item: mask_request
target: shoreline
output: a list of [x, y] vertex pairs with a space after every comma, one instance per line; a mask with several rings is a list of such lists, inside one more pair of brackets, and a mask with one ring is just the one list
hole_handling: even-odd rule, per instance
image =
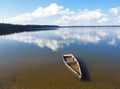
[[26, 25], [14, 24], [0, 23], [0, 35], [4, 35], [16, 33], [22, 32], [27, 31], [25, 32], [34, 31], [40, 31], [47, 30], [45, 31], [50, 30], [55, 30], [59, 28], [85, 28], [88, 27], [86, 28], [99, 27], [120, 27], [120, 25], [103, 25], [89, 26], [85, 25], [87, 26], [65, 26], [51, 25]]
[[0, 23], [0, 35], [5, 35], [9, 34], [22, 32], [27, 31], [27, 32], [31, 31], [35, 31], [48, 30], [55, 30], [59, 28], [61, 26], [51, 25], [18, 25], [10, 24], [6, 24], [2, 23], [1, 25]]

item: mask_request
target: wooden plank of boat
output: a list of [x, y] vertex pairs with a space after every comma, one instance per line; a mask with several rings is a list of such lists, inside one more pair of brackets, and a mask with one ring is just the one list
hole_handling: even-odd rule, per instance
[[82, 78], [82, 74], [79, 62], [78, 61], [73, 55], [74, 54], [65, 54], [62, 56], [64, 64], [78, 77], [80, 80]]

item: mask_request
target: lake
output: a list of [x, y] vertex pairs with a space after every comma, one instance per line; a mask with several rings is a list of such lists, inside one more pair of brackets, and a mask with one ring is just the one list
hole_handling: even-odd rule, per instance
[[[0, 38], [0, 89], [119, 89], [120, 87], [120, 32], [120, 27], [70, 27], [66, 28], [60, 28], [56, 30], [41, 31], [27, 32], [17, 33], [6, 35], [1, 35]], [[73, 53], [80, 62], [83, 71], [84, 79], [80, 80], [76, 77], [74, 76], [72, 72], [67, 69], [62, 60], [62, 55], [65, 53]]]

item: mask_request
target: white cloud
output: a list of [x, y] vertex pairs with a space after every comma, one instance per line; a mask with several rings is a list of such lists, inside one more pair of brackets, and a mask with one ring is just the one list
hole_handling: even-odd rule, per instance
[[111, 20], [107, 17], [102, 17], [102, 18], [98, 20], [98, 22], [103, 23], [109, 22]]
[[76, 16], [76, 20], [95, 20], [101, 18], [103, 16], [105, 15], [101, 13], [101, 10], [99, 10], [87, 11], [89, 10], [85, 11], [87, 10], [81, 12]]
[[[0, 20], [2, 22], [7, 23], [24, 24], [46, 24], [51, 25], [49, 24], [58, 25], [119, 25], [120, 23], [120, 7], [117, 7], [111, 8], [107, 11], [106, 11], [99, 9], [92, 10], [86, 9], [82, 10], [74, 11], [69, 8], [65, 8], [64, 6], [61, 6], [55, 3], [51, 3], [49, 6], [42, 8], [44, 7], [39, 7], [34, 10], [31, 12], [25, 13], [9, 18], [5, 18]], [[114, 14], [111, 14], [112, 13]]]
[[37, 19], [41, 20], [39, 19], [43, 18], [53, 16], [64, 14], [74, 13], [68, 9], [69, 8], [65, 9], [64, 10], [63, 6], [59, 6], [55, 3], [53, 3], [51, 4], [47, 7], [46, 8], [38, 7], [37, 9], [30, 13], [26, 13], [19, 15], [18, 15], [14, 17], [3, 19], [2, 22], [13, 23], [26, 23], [24, 22], [28, 23], [26, 22], [31, 22]]
[[70, 15], [64, 15], [59, 19], [55, 22], [58, 24], [63, 23], [62, 25], [76, 24], [79, 25], [86, 25], [99, 24], [109, 22], [109, 19], [106, 14], [103, 14], [99, 8], [98, 10], [88, 11], [90, 10], [85, 10], [78, 12], [74, 12], [74, 14]]
[[60, 13], [63, 8], [63, 6], [59, 6], [55, 3], [52, 3], [51, 5], [45, 8], [40, 7], [36, 9], [33, 13], [30, 13], [36, 18], [41, 17], [45, 17], [57, 15]]
[[120, 7], [115, 7], [117, 8], [112, 8], [108, 11], [114, 14], [115, 16], [120, 15]]

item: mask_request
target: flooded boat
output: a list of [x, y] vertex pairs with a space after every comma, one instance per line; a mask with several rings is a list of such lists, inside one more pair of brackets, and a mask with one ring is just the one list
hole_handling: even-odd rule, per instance
[[72, 74], [76, 74], [74, 75], [80, 79], [82, 78], [82, 74], [79, 62], [78, 61], [74, 56], [73, 54], [65, 54], [62, 56], [64, 64], [74, 73]]

